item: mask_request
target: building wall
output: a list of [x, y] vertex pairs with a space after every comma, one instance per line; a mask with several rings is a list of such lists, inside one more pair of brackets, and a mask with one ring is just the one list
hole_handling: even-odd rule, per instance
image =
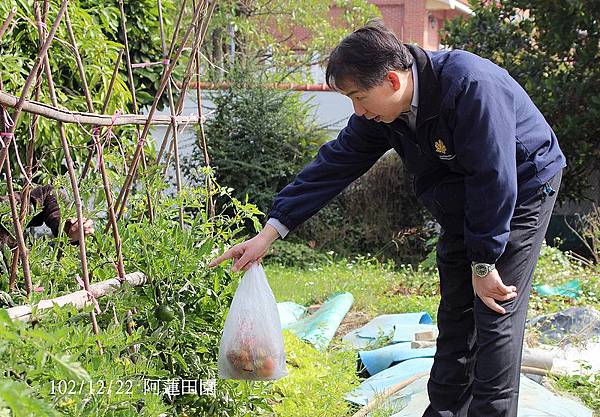
[[[382, 16], [385, 25], [393, 31], [401, 41], [418, 45], [429, 50], [440, 50], [440, 40], [439, 31], [444, 27], [444, 21], [465, 14], [456, 9], [440, 10], [428, 9], [428, 0], [367, 0], [378, 8]], [[310, 39], [310, 35], [306, 29], [299, 26], [293, 29], [293, 36], [289, 38], [283, 34], [276, 34], [277, 38], [289, 42], [291, 46], [301, 51], [303, 43]], [[332, 24], [343, 24], [339, 17], [341, 11], [338, 7], [332, 6], [329, 13]], [[436, 3], [438, 8], [444, 1], [438, 0]], [[468, 4], [467, 0], [463, 0], [462, 4]]]
[[385, 24], [389, 28], [393, 30], [400, 40], [406, 43], [410, 43], [417, 44], [428, 50], [438, 50], [440, 47], [440, 39], [439, 32], [443, 27], [445, 19], [451, 19], [462, 14], [459, 10], [428, 10], [426, 0], [368, 0], [373, 4], [377, 6], [381, 13]]

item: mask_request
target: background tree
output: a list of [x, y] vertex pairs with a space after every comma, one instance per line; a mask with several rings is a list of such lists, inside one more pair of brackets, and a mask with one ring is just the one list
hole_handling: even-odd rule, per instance
[[303, 68], [315, 63], [322, 63], [331, 49], [354, 28], [360, 27], [371, 18], [380, 16], [377, 7], [364, 0], [337, 0], [330, 2], [315, 0], [223, 0], [219, 4], [209, 28], [210, 41], [206, 43], [206, 54], [211, 60], [212, 66], [208, 65], [214, 78], [221, 78], [223, 74], [221, 68], [225, 69], [240, 56], [261, 61], [278, 78], [287, 81], [311, 81], [309, 73], [293, 70]]
[[[138, 63], [162, 61], [163, 57], [159, 26], [158, 0], [137, 0], [135, 1], [123, 1], [127, 27], [127, 35], [132, 63]], [[100, 0], [101, 6], [97, 0], [80, 0], [79, 6], [87, 11], [94, 19], [108, 40], [124, 45], [124, 38], [120, 25], [119, 0]], [[162, 65], [134, 69], [134, 81], [136, 85], [136, 96], [140, 106], [150, 105], [155, 95], [163, 69]], [[169, 44], [173, 29], [175, 8], [173, 0], [161, 0], [163, 20], [167, 46]], [[126, 68], [123, 64], [121, 72], [123, 79], [127, 79]], [[162, 104], [166, 103], [166, 97], [163, 97]]]
[[600, 170], [600, 148], [597, 143], [600, 132], [600, 31], [600, 3], [581, 0], [508, 0], [500, 2], [472, 2], [474, 15], [467, 19], [459, 18], [447, 25], [443, 42], [451, 47], [465, 49], [481, 55], [506, 68], [517, 81], [524, 87], [556, 132], [563, 150], [566, 154], [569, 166], [563, 179], [561, 198], [585, 199], [590, 186], [596, 186], [597, 176], [589, 175]]

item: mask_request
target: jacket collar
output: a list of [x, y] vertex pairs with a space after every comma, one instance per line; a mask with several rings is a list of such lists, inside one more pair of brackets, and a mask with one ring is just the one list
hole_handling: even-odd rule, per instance
[[434, 70], [431, 58], [427, 52], [418, 46], [406, 45], [413, 56], [417, 68], [418, 76], [418, 97], [417, 128], [421, 126], [424, 122], [439, 116], [440, 100], [439, 84], [437, 75]]

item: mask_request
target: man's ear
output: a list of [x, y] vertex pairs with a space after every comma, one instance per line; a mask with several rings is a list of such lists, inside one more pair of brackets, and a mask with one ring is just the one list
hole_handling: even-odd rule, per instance
[[397, 71], [389, 71], [386, 77], [386, 80], [390, 82], [393, 90], [395, 91], [399, 90], [401, 85], [400, 81], [400, 77]]

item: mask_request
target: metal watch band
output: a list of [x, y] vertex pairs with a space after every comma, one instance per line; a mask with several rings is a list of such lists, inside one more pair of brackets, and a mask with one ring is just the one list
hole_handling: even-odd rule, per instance
[[472, 272], [479, 277], [484, 277], [488, 275], [489, 273], [495, 269], [495, 264], [481, 263], [473, 262], [471, 266], [472, 268]]

